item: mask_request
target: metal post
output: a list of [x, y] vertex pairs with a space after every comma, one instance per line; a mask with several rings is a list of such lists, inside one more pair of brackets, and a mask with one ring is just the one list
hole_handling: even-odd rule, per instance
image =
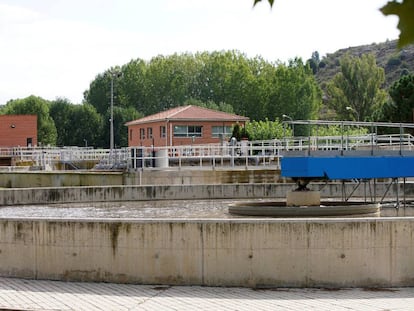
[[402, 142], [403, 132], [402, 123], [400, 123], [400, 142], [399, 155], [402, 155]]
[[341, 124], [341, 156], [343, 156], [344, 152], [344, 135], [343, 130], [344, 132], [344, 125], [342, 121]]
[[375, 155], [374, 154], [374, 137], [373, 133], [374, 131], [373, 127], [374, 128], [373, 124], [371, 124], [371, 156]]
[[113, 157], [114, 141], [114, 137], [113, 118], [113, 106], [114, 80], [114, 73], [111, 74], [111, 78], [110, 105], [110, 157], [109, 161], [111, 165], [113, 162]]
[[310, 156], [311, 152], [311, 127], [310, 121], [308, 121], [308, 127], [309, 125], [308, 131], [309, 129], [308, 134], [308, 156]]

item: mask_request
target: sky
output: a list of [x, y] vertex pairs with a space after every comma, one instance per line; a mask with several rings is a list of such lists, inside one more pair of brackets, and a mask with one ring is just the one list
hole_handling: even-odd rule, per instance
[[66, 98], [75, 104], [82, 103], [84, 92], [97, 75], [114, 66], [121, 66], [133, 59], [142, 59], [150, 61], [152, 57], [177, 53], [194, 53], [208, 51], [237, 50], [249, 57], [260, 56], [271, 62], [278, 61], [286, 62], [295, 57], [310, 58], [313, 51], [318, 51], [321, 57], [342, 48], [381, 42], [398, 38], [397, 19], [393, 17], [385, 17], [379, 10], [388, 0], [276, 0], [272, 9], [267, 1], [253, 6], [253, 0], [0, 0], [0, 106], [10, 100], [35, 95], [51, 101], [59, 97]]

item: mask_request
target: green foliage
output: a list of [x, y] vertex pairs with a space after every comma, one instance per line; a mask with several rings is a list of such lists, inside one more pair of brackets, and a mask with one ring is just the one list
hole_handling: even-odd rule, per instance
[[[375, 55], [377, 65], [385, 69], [385, 77], [386, 79], [384, 88], [388, 88], [396, 81], [400, 78], [401, 72], [405, 68], [411, 72], [414, 72], [414, 45], [406, 46], [400, 51], [397, 46], [397, 40], [388, 40], [387, 42], [377, 43], [346, 48], [326, 55], [321, 62], [323, 62], [327, 65], [323, 68], [320, 64], [316, 77], [322, 88], [324, 89], [323, 84], [332, 79], [340, 70], [340, 64], [339, 60], [345, 55], [348, 54], [359, 57], [364, 54], [370, 53]], [[399, 58], [401, 61], [399, 65], [395, 65], [398, 61], [393, 58]], [[390, 58], [391, 62], [394, 66], [389, 66]], [[338, 62], [338, 66], [334, 65]]]
[[387, 67], [399, 66], [401, 64], [401, 60], [399, 56], [397, 55], [393, 55], [392, 58], [391, 56], [387, 62]]
[[338, 118], [344, 120], [349, 119], [354, 120], [367, 121], [375, 119], [375, 112], [380, 110], [386, 100], [387, 94], [381, 87], [384, 82], [385, 78], [384, 70], [376, 65], [375, 57], [371, 54], [365, 54], [360, 57], [354, 57], [347, 54], [341, 60], [341, 72], [335, 75], [332, 81], [327, 84], [327, 88], [328, 106], [336, 111]]
[[399, 19], [398, 28], [400, 31], [399, 41], [398, 44], [399, 48], [414, 42], [414, 20], [413, 16], [414, 10], [414, 0], [394, 0], [389, 2], [380, 9], [384, 15], [397, 15]]
[[[265, 121], [256, 121], [248, 122], [245, 127], [249, 135], [249, 140], [264, 140], [281, 139], [284, 137], [288, 137], [293, 135], [292, 126], [288, 124], [280, 122], [279, 120], [274, 121], [270, 121], [266, 119]], [[346, 127], [342, 129], [340, 126], [333, 125], [329, 126], [318, 125], [320, 126], [313, 125], [310, 132], [308, 127], [306, 127], [307, 132], [306, 135], [317, 136], [337, 136], [346, 135], [350, 136], [355, 135], [360, 135], [368, 133], [368, 129], [361, 127]]]
[[[110, 120], [110, 112], [108, 109], [104, 115], [99, 114], [93, 106], [87, 103], [80, 105], [74, 105], [65, 99], [57, 99], [50, 104], [50, 115], [55, 120], [58, 136], [58, 146], [76, 146], [109, 147], [110, 128], [109, 118]], [[114, 107], [114, 142], [117, 147], [124, 147], [128, 145], [127, 129], [124, 124], [129, 121], [143, 116], [131, 107], [126, 108], [120, 107]]]
[[95, 108], [89, 104], [85, 103], [81, 105], [73, 105], [72, 110], [71, 116], [72, 122], [72, 127], [70, 133], [72, 134], [69, 141], [64, 144], [69, 145], [80, 146], [84, 145], [93, 146], [99, 146], [102, 130], [102, 116], [98, 114]]
[[92, 81], [88, 90], [84, 92], [84, 97], [85, 101], [93, 105], [99, 114], [103, 114], [109, 109], [110, 99], [110, 78], [107, 74], [103, 73], [96, 76], [94, 80]]
[[102, 117], [97, 112], [95, 108], [89, 104], [75, 105], [71, 104], [67, 99], [57, 99], [50, 104], [50, 114], [56, 125], [58, 136], [57, 144], [60, 146], [100, 146], [102, 131]]
[[[119, 69], [123, 75], [115, 81], [114, 90], [116, 94], [115, 101], [115, 106], [124, 107], [131, 107], [146, 115], [193, 102], [197, 105], [247, 116], [252, 119], [263, 121], [271, 110], [271, 116], [280, 116], [285, 108], [289, 107], [287, 112], [305, 116], [315, 116], [320, 100], [320, 91], [309, 67], [304, 65], [300, 59], [293, 60], [287, 65], [269, 63], [258, 57], [251, 59], [236, 51], [225, 51], [220, 52], [159, 56], [146, 63], [140, 60], [132, 61]], [[85, 101], [93, 105], [101, 115], [107, 113], [110, 100], [110, 81], [107, 72], [97, 76], [85, 93]], [[275, 100], [279, 100], [276, 104], [284, 107], [278, 110], [273, 107]], [[290, 92], [283, 90], [288, 84]]]
[[224, 112], [234, 114], [234, 111], [232, 106], [228, 104], [221, 102], [217, 104], [213, 101], [203, 102], [200, 100], [195, 99], [191, 98], [191, 99], [185, 101], [183, 105], [192, 105], [210, 109]]
[[400, 73], [400, 75], [401, 77], [407, 75], [411, 74], [410, 73], [408, 69], [404, 68], [403, 68]]
[[145, 115], [151, 114], [178, 106], [182, 105], [187, 99], [191, 98], [191, 87], [197, 74], [197, 64], [193, 60], [192, 55], [188, 54], [179, 55], [175, 54], [168, 57], [164, 56], [157, 56], [150, 61], [145, 70], [145, 106], [140, 109], [135, 106], [137, 110], [141, 112]]
[[148, 83], [149, 82], [145, 81], [147, 66], [146, 62], [140, 59], [135, 59], [137, 60], [132, 60], [120, 69], [122, 76], [116, 79], [114, 86], [114, 93], [120, 95], [117, 97], [115, 97], [115, 106], [123, 107], [125, 108], [132, 107], [141, 112], [145, 112], [147, 108], [146, 106], [147, 102], [145, 97], [146, 95], [146, 88], [148, 87]]
[[4, 106], [2, 110], [4, 114], [36, 114], [37, 116], [38, 137], [38, 141], [39, 145], [56, 145], [57, 137], [57, 131], [53, 120], [49, 114], [49, 102], [41, 98], [32, 95], [26, 98], [22, 99], [11, 100]]
[[290, 127], [285, 126], [280, 122], [278, 120], [274, 121], [270, 121], [267, 119], [264, 121], [253, 121], [246, 123], [246, 129], [249, 134], [251, 140], [269, 140], [278, 138], [279, 139], [285, 136], [291, 136], [291, 131]]
[[414, 96], [414, 75], [412, 74], [403, 76], [390, 87], [389, 92], [392, 102], [388, 102], [384, 107], [383, 112], [383, 116], [384, 120], [394, 122], [406, 122], [413, 123]]
[[[122, 93], [125, 87], [125, 83], [123, 83], [124, 71], [117, 67], [111, 68], [101, 74], [98, 74], [95, 79], [91, 83], [90, 88], [84, 92], [84, 96], [85, 102], [93, 105], [99, 114], [103, 115], [110, 109], [111, 97], [111, 83], [113, 80], [113, 96], [114, 104], [120, 106], [126, 101], [127, 95]], [[125, 75], [129, 76], [129, 72], [125, 69]]]
[[[316, 119], [321, 103], [321, 91], [309, 67], [304, 65], [301, 59], [290, 60], [289, 65], [280, 64], [276, 69], [271, 86], [269, 90], [269, 103], [266, 108], [266, 116], [270, 119], [276, 119], [281, 118], [284, 114], [289, 116], [293, 119], [299, 120]], [[296, 135], [305, 135], [303, 128], [298, 126], [295, 130], [297, 130]]]
[[346, 135], [350, 136], [355, 135], [361, 135], [366, 134], [368, 133], [368, 129], [363, 127], [352, 127], [346, 126], [342, 128], [338, 125], [332, 125], [328, 126], [312, 126], [311, 133], [312, 136], [319, 136], [317, 137], [325, 136], [339, 136]]
[[72, 121], [73, 123], [72, 114], [72, 110], [73, 105], [67, 99], [63, 98], [58, 98], [50, 104], [50, 115], [54, 122], [56, 127], [57, 133], [57, 140], [56, 142], [57, 146], [61, 146], [70, 145], [69, 143], [72, 138]]
[[312, 56], [307, 62], [307, 63], [311, 69], [313, 73], [314, 74], [318, 73], [320, 62], [319, 52], [318, 51], [314, 51], [312, 54]]
[[239, 141], [241, 138], [241, 127], [238, 123], [234, 125], [232, 130], [232, 134], [231, 136], [235, 138]]

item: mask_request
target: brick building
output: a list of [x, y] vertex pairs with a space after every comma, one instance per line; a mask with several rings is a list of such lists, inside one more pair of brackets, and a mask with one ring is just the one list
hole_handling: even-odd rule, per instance
[[153, 145], [154, 147], [199, 144], [218, 143], [223, 139], [227, 139], [231, 136], [232, 126], [237, 123], [242, 127], [249, 119], [246, 117], [213, 110], [196, 106], [189, 105], [187, 106], [181, 106], [136, 120], [125, 123], [128, 128], [128, 146], [143, 146], [148, 147]]
[[30, 146], [37, 146], [37, 115], [0, 115], [0, 147], [15, 147], [19, 146], [23, 147]]

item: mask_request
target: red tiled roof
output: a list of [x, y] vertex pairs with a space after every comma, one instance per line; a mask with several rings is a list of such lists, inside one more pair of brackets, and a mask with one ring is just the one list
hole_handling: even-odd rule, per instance
[[154, 122], [164, 120], [184, 120], [188, 121], [192, 120], [215, 121], [248, 121], [249, 118], [242, 116], [223, 112], [205, 108], [191, 105], [186, 106], [181, 106], [177, 107], [161, 112], [128, 122], [125, 124], [126, 126], [138, 124]]

